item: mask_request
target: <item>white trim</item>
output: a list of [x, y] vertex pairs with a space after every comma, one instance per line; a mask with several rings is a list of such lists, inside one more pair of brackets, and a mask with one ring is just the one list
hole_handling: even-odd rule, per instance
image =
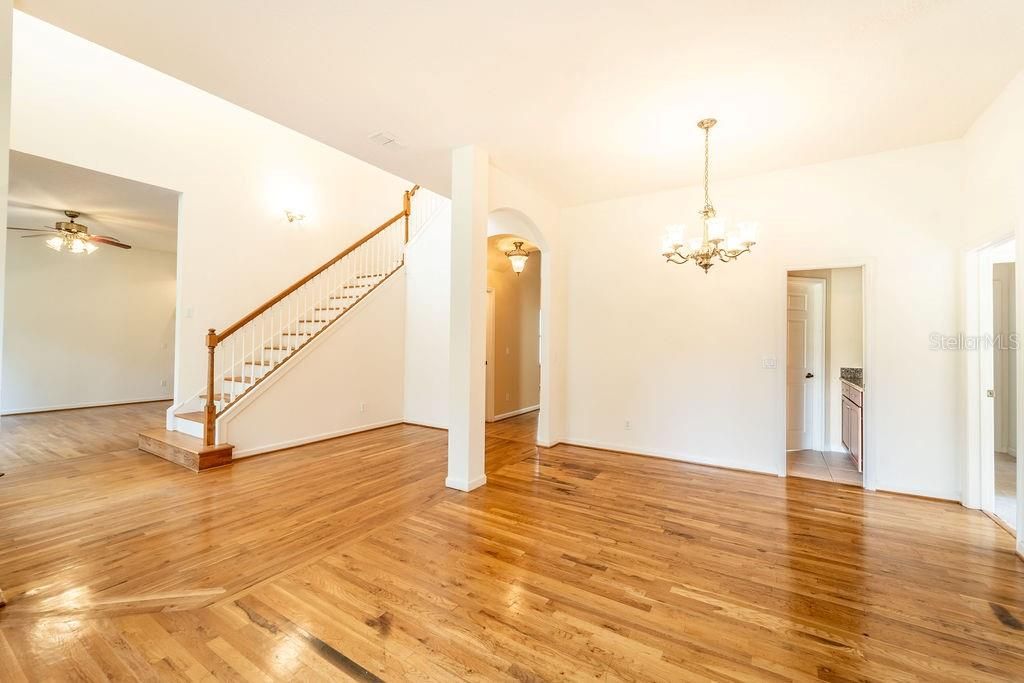
[[498, 415], [493, 418], [493, 422], [498, 422], [502, 420], [540, 410], [540, 404], [536, 405], [530, 406]]
[[403, 423], [413, 426], [435, 429], [439, 429], [445, 431], [449, 430], [447, 424], [426, 422], [427, 421], [403, 419]]
[[295, 439], [233, 452], [232, 459], [237, 459], [317, 442], [391, 426], [402, 424], [403, 420], [395, 419], [333, 431], [312, 436]]
[[163, 396], [165, 397], [145, 398], [113, 401], [107, 402], [92, 402], [73, 404], [69, 404], [47, 407], [40, 407], [7, 411], [3, 411], [0, 415], [5, 416], [51, 412], [87, 408], [137, 404], [142, 403], [168, 401], [173, 400], [173, 396]]
[[446, 478], [445, 483], [445, 487], [467, 492], [471, 491], [484, 485], [487, 479], [485, 474], [471, 481], [449, 477]]
[[653, 457], [696, 465], [716, 467], [722, 469], [774, 476], [778, 474], [776, 471], [756, 469], [735, 465], [723, 464], [715, 458], [703, 458], [691, 455], [658, 450], [640, 449], [630, 445], [585, 439], [579, 439], [568, 437], [558, 442], [564, 446], [572, 446], [610, 451], [625, 455], [629, 455]]

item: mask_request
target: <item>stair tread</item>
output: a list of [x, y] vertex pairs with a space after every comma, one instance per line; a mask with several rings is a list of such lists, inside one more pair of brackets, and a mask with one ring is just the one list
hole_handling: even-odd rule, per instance
[[175, 413], [175, 417], [186, 420], [203, 424], [205, 419], [205, 413], [202, 411], [193, 411], [189, 412]]

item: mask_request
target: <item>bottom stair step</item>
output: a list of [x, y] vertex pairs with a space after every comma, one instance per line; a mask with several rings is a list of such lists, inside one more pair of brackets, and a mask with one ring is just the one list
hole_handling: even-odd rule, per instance
[[154, 429], [139, 433], [139, 449], [155, 455], [197, 472], [230, 464], [232, 460], [233, 445], [223, 444], [206, 447], [201, 439], [177, 432], [160, 429]]

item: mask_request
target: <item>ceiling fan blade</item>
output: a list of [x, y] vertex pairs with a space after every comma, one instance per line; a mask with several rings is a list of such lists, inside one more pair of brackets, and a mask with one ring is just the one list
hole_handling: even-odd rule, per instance
[[108, 236], [92, 235], [87, 240], [91, 242], [104, 244], [117, 247], [124, 249], [131, 249], [131, 246], [122, 242], [116, 238]]
[[9, 230], [27, 231], [40, 232], [52, 232], [57, 230], [51, 227], [45, 228], [25, 228], [9, 226], [6, 228]]
[[22, 239], [28, 238], [49, 237], [51, 233], [47, 233], [43, 232], [43, 233], [34, 234], [21, 236]]

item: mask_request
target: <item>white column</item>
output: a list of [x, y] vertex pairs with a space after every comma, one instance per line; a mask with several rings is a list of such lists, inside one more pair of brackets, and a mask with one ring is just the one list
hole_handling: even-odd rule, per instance
[[486, 317], [486, 263], [489, 163], [487, 152], [471, 145], [452, 150], [452, 202], [450, 332], [450, 377], [448, 451], [448, 474], [445, 486], [464, 491], [472, 490], [486, 483], [484, 464]]

